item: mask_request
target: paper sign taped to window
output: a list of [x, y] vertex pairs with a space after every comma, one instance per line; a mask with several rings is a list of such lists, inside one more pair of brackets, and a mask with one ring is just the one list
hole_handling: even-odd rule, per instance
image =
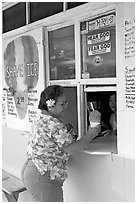
[[102, 54], [111, 52], [111, 43], [105, 43], [103, 44], [96, 45], [89, 47], [88, 48], [88, 56], [99, 54]]
[[103, 42], [110, 40], [110, 31], [106, 31], [101, 33], [90, 35], [87, 36], [87, 43], [89, 44], [93, 44]]
[[106, 27], [115, 25], [115, 15], [112, 14], [110, 15], [96, 19], [92, 21], [88, 22], [88, 30], [90, 31]]

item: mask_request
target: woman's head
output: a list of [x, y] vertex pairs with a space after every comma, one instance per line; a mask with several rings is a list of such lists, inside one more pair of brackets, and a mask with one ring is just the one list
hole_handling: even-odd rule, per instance
[[58, 115], [58, 116], [63, 114], [65, 109], [66, 109], [67, 102], [66, 98], [64, 94], [64, 90], [63, 87], [62, 87], [58, 85], [50, 85], [52, 86], [48, 86], [44, 91], [43, 90], [40, 96], [40, 99], [38, 107], [39, 109], [44, 110], [50, 111], [52, 113], [56, 115]]
[[110, 97], [109, 102], [110, 107], [112, 111], [116, 112], [116, 94], [112, 94]]

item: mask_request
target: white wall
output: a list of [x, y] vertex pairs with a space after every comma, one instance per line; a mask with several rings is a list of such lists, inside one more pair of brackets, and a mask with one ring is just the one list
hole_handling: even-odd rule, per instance
[[9, 128], [3, 127], [2, 132], [2, 168], [8, 172], [20, 178], [21, 178], [21, 170], [24, 163], [26, 159], [26, 153], [28, 140], [27, 138], [22, 131], [17, 130]]
[[116, 155], [111, 156], [91, 155], [85, 153], [81, 153], [81, 154], [73, 156], [70, 161], [69, 168], [69, 177], [66, 181], [64, 185], [64, 193], [65, 201], [74, 202], [107, 202], [107, 201], [111, 202], [120, 201], [118, 202], [134, 201], [134, 182], [135, 178], [134, 165], [135, 161], [133, 160], [123, 158]]
[[[135, 161], [130, 159], [126, 159], [117, 155], [110, 156], [108, 155], [90, 155], [86, 153], [81, 153], [71, 157], [69, 163], [69, 175], [68, 179], [64, 182], [64, 200], [67, 202], [93, 202], [98, 201], [105, 202], [110, 201], [114, 202], [117, 201], [130, 202], [134, 201], [134, 197], [135, 191], [134, 187], [135, 175], [134, 169]], [[23, 135], [23, 132], [12, 129], [7, 128], [3, 128], [2, 147], [3, 145], [2, 154], [2, 167], [16, 176], [21, 178], [21, 169], [26, 157], [26, 151], [28, 139]], [[19, 202], [27, 202], [31, 201], [30, 194], [26, 191], [22, 193], [21, 192], [19, 198]]]
[[[117, 57], [116, 55], [117, 62], [116, 66], [117, 72], [117, 80], [118, 84], [117, 99], [117, 131], [118, 129], [117, 139], [118, 153], [124, 157], [132, 159], [134, 159], [135, 153], [135, 96], [135, 92], [131, 89], [135, 89], [135, 72], [133, 71], [128, 71], [127, 73], [127, 69], [130, 70], [134, 70], [135, 66], [135, 38], [134, 40], [135, 34], [135, 3], [133, 2], [126, 2], [125, 4], [121, 3], [117, 4], [117, 39]], [[128, 101], [126, 97], [130, 97], [131, 95], [132, 99], [128, 99]], [[128, 78], [128, 84], [127, 82], [126, 78], [127, 80]], [[130, 54], [125, 54], [128, 53]]]

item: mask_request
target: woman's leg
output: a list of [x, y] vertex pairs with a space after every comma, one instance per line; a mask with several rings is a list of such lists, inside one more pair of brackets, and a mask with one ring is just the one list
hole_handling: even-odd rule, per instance
[[23, 181], [27, 189], [31, 194], [34, 201], [35, 202], [63, 202], [63, 195], [62, 186], [62, 182], [52, 181], [50, 181], [50, 177], [49, 172], [45, 172], [47, 173], [42, 176], [41, 175], [31, 160], [29, 160], [26, 164], [22, 172]]

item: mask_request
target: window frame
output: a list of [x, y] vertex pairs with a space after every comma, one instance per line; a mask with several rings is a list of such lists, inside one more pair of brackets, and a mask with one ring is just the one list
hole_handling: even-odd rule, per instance
[[[82, 69], [81, 60], [81, 46], [80, 44], [81, 40], [80, 25], [82, 21], [88, 20], [92, 20], [95, 16], [87, 16], [89, 17], [74, 19], [73, 21], [69, 21], [64, 23], [55, 24], [51, 26], [45, 26], [44, 31], [45, 29], [45, 37], [47, 40], [46, 46], [45, 47], [46, 51], [46, 55], [47, 79], [47, 84], [50, 85], [55, 84], [59, 84], [64, 86], [76, 86], [77, 88], [77, 102], [78, 124], [78, 128], [79, 138], [83, 137], [85, 133], [84, 121], [85, 115], [84, 116], [85, 109], [84, 111], [85, 98], [84, 93], [85, 95], [85, 86], [88, 85], [94, 85], [95, 88], [97, 85], [101, 85], [105, 87], [107, 86], [106, 90], [109, 91], [109, 89], [117, 85], [117, 69], [116, 72], [116, 77], [100, 78], [98, 78], [82, 79], [81, 74], [81, 67]], [[75, 75], [76, 79], [58, 80], [50, 80], [49, 76], [50, 72], [49, 67], [49, 59], [48, 32], [53, 31], [57, 29], [64, 28], [73, 25], [74, 25], [75, 46], [75, 69], [76, 73]], [[113, 12], [117, 13], [115, 9], [102, 13], [104, 14], [108, 14]], [[102, 14], [98, 14], [97, 16], [102, 16]], [[117, 88], [115, 88], [115, 89], [117, 93]]]

